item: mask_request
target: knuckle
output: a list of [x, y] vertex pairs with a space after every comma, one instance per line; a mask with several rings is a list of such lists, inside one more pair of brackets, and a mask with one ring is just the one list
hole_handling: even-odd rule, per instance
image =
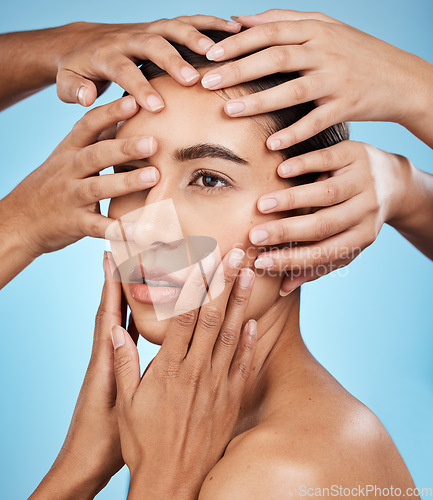
[[244, 362], [239, 362], [237, 366], [237, 370], [240, 376], [245, 380], [248, 378], [249, 374], [249, 370], [248, 365]]
[[187, 311], [181, 313], [176, 316], [176, 320], [177, 324], [181, 327], [190, 327], [196, 324], [196, 314], [192, 311]]
[[127, 356], [125, 356], [117, 355], [114, 360], [114, 369], [117, 374], [123, 376], [129, 375], [131, 371], [131, 365]]
[[236, 334], [232, 329], [226, 328], [220, 332], [219, 337], [219, 342], [225, 347], [232, 347], [236, 345], [238, 340], [238, 338]]
[[303, 83], [296, 82], [293, 88], [293, 93], [294, 101], [297, 103], [301, 103], [305, 102], [306, 98], [307, 98], [308, 92], [307, 86]]
[[287, 206], [287, 209], [290, 209], [291, 207], [295, 207], [296, 203], [296, 197], [294, 191], [289, 188], [290, 189], [286, 189], [285, 196], [285, 202]]
[[288, 227], [283, 223], [285, 222], [280, 222], [278, 228], [276, 236], [277, 238], [278, 243], [283, 243], [288, 242], [290, 241]]
[[232, 293], [230, 299], [231, 303], [237, 307], [241, 307], [245, 305], [247, 301], [247, 297], [245, 294], [239, 293]]
[[332, 168], [334, 161], [334, 156], [332, 152], [331, 152], [329, 148], [325, 148], [320, 151], [321, 159], [321, 161], [326, 170], [330, 170]]
[[265, 36], [268, 40], [270, 43], [275, 42], [275, 40], [278, 36], [280, 32], [280, 29], [278, 23], [272, 22], [274, 23], [267, 23], [262, 25], [262, 29]]
[[269, 53], [271, 57], [274, 64], [279, 68], [284, 68], [287, 66], [288, 58], [288, 53], [285, 48], [286, 47], [278, 46], [272, 48]]
[[170, 359], [169, 358], [162, 369], [157, 365], [154, 368], [156, 369], [157, 377], [163, 380], [170, 380], [178, 378], [180, 373], [179, 366], [178, 362]]
[[146, 40], [147, 49], [148, 48], [151, 50], [155, 48], [156, 48], [156, 46], [160, 45], [163, 39], [160, 35], [154, 33], [150, 34], [149, 34]]
[[84, 228], [83, 232], [88, 236], [94, 237], [98, 237], [103, 236], [101, 228], [98, 222], [94, 220], [89, 221], [91, 222], [87, 221], [84, 224]]
[[312, 126], [313, 134], [316, 135], [326, 128], [324, 122], [323, 118], [316, 116], [313, 120]]
[[316, 241], [320, 241], [326, 238], [331, 234], [331, 230], [330, 223], [324, 218], [318, 218], [317, 220], [315, 229], [314, 234], [314, 240]]
[[202, 326], [206, 329], [212, 329], [220, 326], [223, 320], [223, 316], [222, 312], [215, 309], [202, 310], [200, 317], [200, 322]]
[[339, 197], [339, 191], [338, 187], [334, 185], [330, 182], [326, 182], [323, 189], [324, 189], [323, 197], [326, 205], [333, 205], [338, 201]]

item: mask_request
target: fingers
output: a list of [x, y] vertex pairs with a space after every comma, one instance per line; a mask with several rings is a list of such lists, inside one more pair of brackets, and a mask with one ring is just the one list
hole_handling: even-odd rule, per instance
[[103, 265], [105, 281], [100, 303], [95, 320], [94, 344], [93, 349], [94, 354], [99, 353], [103, 350], [106, 354], [112, 351], [110, 336], [111, 327], [121, 321], [121, 285], [113, 277], [110, 261], [111, 252], [104, 252]]
[[[101, 141], [95, 144], [90, 145], [76, 153], [73, 167], [75, 172], [81, 177], [87, 177], [96, 173], [110, 166], [123, 164], [129, 161], [142, 159], [151, 156], [156, 152], [157, 146], [156, 140], [152, 137], [146, 136], [139, 136], [137, 137], [131, 137]], [[158, 174], [154, 166], [152, 171], [149, 166], [147, 170], [149, 178], [143, 180], [147, 182], [152, 181]]]
[[[182, 16], [175, 18], [180, 21], [185, 22], [193, 26], [199, 30], [218, 30], [230, 32], [236, 32], [240, 30], [241, 26], [239, 22], [228, 21], [214, 16], [202, 15], [195, 15], [191, 16]], [[197, 53], [203, 53], [202, 51]]]
[[361, 183], [357, 182], [358, 176], [347, 173], [339, 176], [333, 176], [326, 180], [292, 187], [265, 195], [260, 198], [257, 205], [259, 210], [263, 213], [269, 213], [281, 211], [287, 211], [300, 208], [332, 206], [343, 202], [355, 196], [361, 192], [363, 187]]
[[277, 132], [269, 137], [266, 142], [268, 148], [272, 150], [279, 150], [284, 149], [308, 139], [321, 132], [327, 128], [344, 121], [345, 117], [343, 111], [336, 109], [334, 105], [330, 104], [324, 104], [315, 108], [306, 115], [290, 126]]
[[[107, 69], [103, 73], [105, 78], [116, 83], [134, 97], [140, 106], [148, 111], [153, 112], [160, 111], [164, 106], [164, 102], [161, 96], [156, 91], [144, 76], [138, 67], [126, 56], [119, 53], [115, 56], [111, 58], [109, 66], [104, 60], [103, 67]], [[145, 55], [143, 58], [148, 59]]]
[[[265, 90], [227, 101], [224, 106], [224, 110], [230, 117], [236, 117], [256, 115], [290, 107], [324, 97], [327, 92], [326, 84], [321, 84], [321, 79], [320, 75], [311, 75], [302, 77], [293, 80]], [[278, 146], [273, 148], [273, 140], [277, 140], [281, 134], [280, 131], [277, 136], [273, 136], [267, 142], [269, 149], [282, 149]]]
[[57, 74], [57, 95], [63, 102], [70, 103], [78, 103], [86, 107], [92, 105], [96, 99], [97, 95], [97, 90], [95, 85], [93, 82], [74, 72], [64, 68], [61, 68]]
[[176, 303], [171, 320], [167, 329], [167, 333], [160, 350], [158, 356], [168, 362], [180, 362], [185, 358], [196, 325], [198, 314], [198, 309], [202, 304], [206, 296], [208, 283], [209, 283], [216, 263], [215, 256], [211, 254], [195, 265], [194, 265], [184, 285], [180, 295]]
[[[256, 260], [255, 267], [268, 270], [279, 271], [288, 270], [295, 274], [309, 270], [318, 269], [333, 263], [348, 259], [353, 260], [363, 249], [375, 240], [370, 236], [364, 236], [359, 227], [355, 226], [339, 234], [329, 238], [317, 245], [309, 245], [286, 248], [271, 251], [260, 254]], [[259, 264], [258, 260], [263, 260]]]
[[[203, 306], [200, 311], [194, 336], [187, 356], [190, 361], [200, 365], [205, 364], [211, 366], [212, 353], [217, 338], [222, 337], [224, 344], [232, 344], [236, 347], [243, 318], [238, 319], [239, 311], [232, 309], [230, 321], [224, 317], [229, 313], [227, 302], [238, 301], [239, 305], [247, 303], [249, 298], [250, 286], [233, 288], [245, 255], [244, 251], [238, 248], [233, 248], [224, 258], [214, 276], [209, 291], [211, 301]], [[244, 276], [242, 283], [245, 282], [245, 271], [248, 276], [255, 274], [250, 270], [242, 270], [239, 276]], [[232, 293], [233, 297], [229, 299]]]
[[130, 335], [120, 326], [114, 325], [111, 330], [112, 342], [114, 350], [114, 368], [117, 390], [117, 399], [120, 404], [131, 401], [136, 390], [140, 382], [140, 370], [138, 352], [136, 347]]
[[262, 13], [251, 15], [242, 15], [232, 17], [239, 22], [245, 27], [252, 27], [261, 24], [284, 20], [289, 21], [294, 21], [312, 19], [320, 21], [331, 22], [342, 24], [341, 22], [319, 12], [302, 12], [293, 10], [279, 9], [272, 9]]
[[254, 227], [250, 232], [250, 241], [255, 245], [271, 245], [291, 242], [308, 241], [321, 241], [359, 223], [365, 215], [364, 196], [358, 195], [345, 202], [345, 209], [338, 205], [324, 208], [312, 214], [291, 217], [284, 219], [275, 220], [259, 226]]
[[271, 47], [275, 45], [285, 45], [302, 44], [310, 40], [314, 34], [316, 26], [314, 21], [306, 20], [295, 22], [275, 22], [253, 27], [219, 42], [210, 49], [206, 55], [209, 60], [216, 61], [222, 61], [260, 50], [266, 47]]
[[86, 113], [75, 125], [71, 132], [67, 137], [66, 141], [69, 147], [80, 149], [96, 142], [100, 134], [105, 130], [121, 121], [125, 120], [135, 115], [139, 108], [135, 100], [132, 96], [128, 96], [105, 105], [93, 109]]
[[[230, 87], [243, 82], [247, 82], [253, 80], [278, 72], [290, 72], [302, 70], [310, 68], [314, 63], [315, 55], [303, 46], [294, 45], [296, 46], [276, 46], [268, 48], [239, 60], [222, 65], [207, 72], [201, 81], [203, 87], [214, 90], [219, 88]], [[279, 95], [280, 99], [284, 96], [287, 100], [286, 93], [291, 90], [289, 84], [283, 84], [285, 88]], [[280, 109], [289, 105], [284, 100], [276, 109]], [[294, 104], [300, 103], [298, 95], [298, 100]], [[307, 79], [303, 79], [302, 83], [306, 81]], [[241, 98], [236, 101], [243, 101]], [[323, 89], [320, 94], [323, 95]], [[306, 94], [305, 90], [302, 94]]]
[[284, 178], [294, 177], [308, 173], [326, 172], [338, 169], [350, 164], [363, 153], [364, 144], [354, 141], [346, 140], [324, 149], [314, 151], [288, 159], [281, 163], [278, 168], [279, 175]]
[[251, 371], [255, 351], [257, 343], [257, 322], [251, 318], [246, 324], [243, 329], [235, 354], [233, 358], [228, 376], [229, 380], [232, 384], [235, 391], [242, 392]]
[[[239, 342], [239, 336], [245, 316], [254, 282], [255, 274], [251, 269], [243, 268], [237, 279], [232, 291], [223, 323], [216, 341], [211, 363], [213, 368], [218, 371], [223, 373], [227, 373]], [[241, 345], [240, 350], [246, 347]]]

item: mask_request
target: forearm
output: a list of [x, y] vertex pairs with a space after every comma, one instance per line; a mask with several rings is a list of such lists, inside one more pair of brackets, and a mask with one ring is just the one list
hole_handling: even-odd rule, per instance
[[0, 201], [0, 263], [0, 290], [34, 260], [37, 256], [26, 244], [21, 236], [18, 228], [13, 224], [13, 220], [9, 220], [7, 213], [2, 212], [1, 205], [2, 201]]
[[397, 202], [400, 207], [399, 214], [386, 221], [392, 226], [419, 250], [429, 258], [433, 260], [433, 175], [418, 169], [407, 160], [407, 173], [403, 181], [403, 195], [398, 198]]
[[68, 25], [59, 27], [40, 30], [0, 34], [0, 70], [2, 77], [0, 81], [0, 111], [56, 82], [57, 67], [60, 51], [74, 41], [68, 39]]
[[433, 64], [411, 54], [411, 58], [407, 61], [406, 72], [407, 78], [402, 79], [401, 83], [403, 87], [402, 99], [408, 103], [407, 113], [403, 113], [398, 122], [431, 148], [433, 148]]

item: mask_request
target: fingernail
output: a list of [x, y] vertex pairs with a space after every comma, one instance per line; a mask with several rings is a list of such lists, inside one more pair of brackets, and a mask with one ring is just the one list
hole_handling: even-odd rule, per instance
[[104, 271], [106, 271], [107, 259], [107, 251], [104, 251], [103, 261], [103, 265]]
[[188, 83], [197, 78], [200, 76], [198, 72], [194, 69], [188, 66], [186, 66], [181, 68], [180, 72], [184, 80]]
[[279, 167], [280, 171], [282, 176], [288, 175], [292, 172], [293, 168], [290, 163], [282, 163]]
[[230, 16], [231, 19], [236, 22], [238, 21], [238, 17], [240, 16]]
[[121, 280], [120, 274], [113, 257], [112, 252], [105, 252], [107, 257], [107, 261], [111, 275], [112, 275], [113, 279], [120, 282]]
[[201, 38], [198, 42], [199, 47], [203, 50], [206, 51], [208, 51], [214, 44], [214, 42], [210, 40], [205, 38]]
[[250, 240], [252, 243], [256, 245], [261, 243], [265, 241], [269, 238], [269, 234], [266, 230], [262, 229], [256, 229], [251, 233]]
[[266, 256], [262, 256], [264, 257], [258, 257], [255, 261], [253, 266], [257, 269], [269, 269], [273, 267], [274, 265], [274, 261], [272, 257]]
[[258, 206], [259, 210], [262, 211], [266, 211], [274, 208], [277, 207], [277, 200], [274, 198], [266, 198], [268, 199], [263, 199], [259, 201]]
[[137, 149], [142, 153], [146, 155], [151, 155], [154, 149], [154, 138], [152, 137], [146, 137], [141, 139], [137, 142]]
[[203, 87], [208, 89], [213, 88], [216, 86], [221, 82], [222, 78], [220, 74], [209, 74], [204, 77], [201, 81]]
[[253, 271], [251, 269], [247, 268], [243, 268], [240, 273], [239, 278], [239, 286], [242, 288], [247, 288], [250, 286], [255, 275]]
[[294, 291], [295, 290], [286, 291], [282, 291], [284, 290], [280, 289], [279, 294], [281, 297], [285, 297]]
[[244, 111], [245, 109], [245, 104], [242, 102], [229, 102], [226, 104], [226, 108], [227, 114], [232, 115], [240, 113]]
[[274, 139], [270, 141], [269, 149], [270, 148], [272, 150], [278, 150], [281, 146], [281, 140], [277, 139]]
[[228, 262], [229, 266], [233, 268], [239, 268], [242, 262], [245, 255], [245, 253], [242, 249], [236, 248], [230, 251]]
[[79, 89], [77, 94], [78, 100], [79, 101], [81, 105], [86, 106], [86, 96], [88, 92], [88, 88], [85, 86], [81, 86]]
[[206, 56], [208, 60], [216, 60], [224, 56], [224, 50], [222, 47], [218, 46], [214, 46], [207, 52]]
[[115, 324], [112, 328], [111, 333], [112, 341], [114, 349], [116, 349], [121, 346], [125, 345], [125, 338], [123, 328]]
[[153, 167], [148, 167], [141, 171], [139, 175], [139, 179], [145, 184], [152, 183], [157, 181], [157, 169]]
[[156, 111], [163, 108], [164, 104], [160, 98], [154, 95], [150, 95], [149, 97], [148, 95], [147, 102], [148, 106], [151, 111]]
[[[236, 21], [236, 20], [235, 18], [234, 22], [229, 21], [228, 23], [227, 21], [227, 25], [233, 27], [237, 27], [242, 25], [240, 23]], [[235, 16], [230, 17], [233, 19]]]
[[257, 334], [257, 324], [256, 320], [252, 319], [250, 319], [248, 323], [248, 332], [250, 336], [256, 336]]
[[135, 99], [132, 95], [125, 97], [122, 99], [121, 106], [123, 110], [128, 111], [129, 111], [136, 108], [137, 104]]

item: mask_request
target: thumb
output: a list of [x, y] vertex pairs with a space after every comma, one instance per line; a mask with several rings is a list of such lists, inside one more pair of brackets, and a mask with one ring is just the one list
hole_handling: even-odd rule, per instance
[[123, 400], [131, 400], [140, 382], [140, 371], [138, 351], [134, 342], [128, 333], [120, 326], [116, 325], [112, 327], [111, 333], [114, 352], [114, 370], [117, 388], [117, 398]]
[[62, 68], [61, 68], [57, 75], [57, 94], [61, 101], [68, 103], [78, 103], [83, 106], [87, 107], [93, 104], [97, 97], [97, 90], [95, 84], [91, 81], [72, 71]]

